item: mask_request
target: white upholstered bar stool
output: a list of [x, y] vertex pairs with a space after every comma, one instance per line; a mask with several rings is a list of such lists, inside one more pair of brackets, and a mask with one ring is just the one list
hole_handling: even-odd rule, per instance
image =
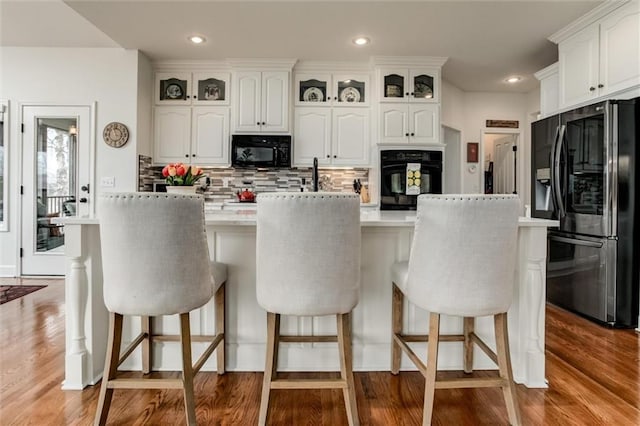
[[[95, 422], [98, 426], [106, 423], [114, 389], [174, 388], [183, 390], [187, 424], [196, 425], [193, 378], [216, 348], [218, 374], [224, 374], [224, 321], [226, 265], [210, 261], [204, 222], [204, 200], [202, 196], [153, 193], [110, 193], [99, 198], [99, 211], [104, 284], [103, 292], [105, 304], [109, 312], [109, 333], [106, 359]], [[143, 374], [149, 373], [152, 365], [152, 341], [181, 341], [182, 367], [181, 378], [169, 379], [141, 378], [137, 379], [117, 378], [118, 366], [142, 343]], [[190, 336], [189, 312], [206, 304], [215, 296], [215, 336]], [[150, 317], [179, 314], [181, 335], [157, 335], [153, 333]], [[140, 316], [142, 321], [141, 332], [121, 354], [123, 315]], [[191, 340], [211, 342], [196, 363], [192, 365]]]
[[[359, 199], [354, 193], [260, 193], [257, 198], [257, 301], [267, 312], [267, 337], [266, 360], [259, 418], [259, 425], [265, 425], [268, 417], [270, 389], [282, 389], [341, 388], [343, 392], [349, 425], [359, 425], [352, 367], [351, 312], [359, 300], [360, 254], [361, 249]], [[280, 342], [337, 342], [339, 347], [341, 377], [337, 379], [296, 380], [279, 378], [277, 373], [278, 347]], [[280, 336], [280, 315], [307, 316], [337, 315], [337, 336]]]
[[[394, 264], [392, 268], [393, 293], [392, 310], [392, 374], [398, 374], [403, 349], [426, 378], [423, 425], [431, 424], [435, 389], [481, 387], [502, 387], [510, 423], [519, 426], [520, 419], [510, 361], [506, 313], [512, 303], [515, 272], [519, 202], [516, 195], [420, 195], [418, 199], [417, 218], [409, 261]], [[439, 341], [459, 341], [464, 343], [464, 371], [471, 374], [473, 366], [473, 343], [477, 344], [499, 367], [499, 376], [486, 378], [436, 379]], [[412, 303], [430, 312], [428, 336], [402, 334], [404, 296]], [[475, 317], [493, 315], [497, 349], [495, 353], [474, 333]], [[463, 316], [463, 335], [440, 335], [439, 326], [441, 315]], [[426, 367], [406, 342], [428, 341]]]

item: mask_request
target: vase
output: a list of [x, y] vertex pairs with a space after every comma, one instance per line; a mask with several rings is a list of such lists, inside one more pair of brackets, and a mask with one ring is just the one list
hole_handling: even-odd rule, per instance
[[194, 195], [196, 194], [196, 190], [198, 188], [194, 185], [182, 185], [184, 186], [179, 185], [175, 186], [176, 185], [167, 185], [166, 188], [167, 193], [179, 194]]

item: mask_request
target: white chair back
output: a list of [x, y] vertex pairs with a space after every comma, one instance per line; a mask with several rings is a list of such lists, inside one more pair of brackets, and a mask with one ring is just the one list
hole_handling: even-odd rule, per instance
[[257, 299], [259, 304], [269, 312], [288, 315], [323, 315], [349, 313], [358, 302], [361, 248], [360, 225], [360, 203], [357, 194], [280, 192], [259, 194], [257, 198]]
[[125, 315], [167, 315], [188, 312], [205, 304], [210, 300], [214, 293], [204, 222], [204, 200], [202, 196], [155, 193], [109, 193], [100, 197], [98, 202], [104, 283], [103, 289], [105, 305], [109, 311]]
[[408, 268], [406, 295], [415, 304], [431, 312], [443, 314], [465, 316], [483, 316], [506, 312], [512, 302], [516, 260], [519, 199], [514, 195], [449, 195], [422, 195], [418, 197], [417, 219]]

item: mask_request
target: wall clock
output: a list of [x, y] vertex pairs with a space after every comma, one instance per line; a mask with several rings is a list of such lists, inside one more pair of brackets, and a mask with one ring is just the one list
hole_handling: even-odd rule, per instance
[[117, 148], [124, 146], [127, 142], [129, 137], [129, 133], [128, 129], [124, 124], [117, 122], [111, 122], [105, 126], [103, 133], [103, 138], [106, 144], [112, 147]]

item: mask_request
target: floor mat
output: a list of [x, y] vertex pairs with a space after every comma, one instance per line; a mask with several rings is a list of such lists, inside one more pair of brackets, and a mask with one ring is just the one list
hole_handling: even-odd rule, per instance
[[10, 285], [11, 286], [0, 286], [0, 305], [5, 303], [16, 299], [45, 287], [40, 285], [18, 285], [14, 286]]

